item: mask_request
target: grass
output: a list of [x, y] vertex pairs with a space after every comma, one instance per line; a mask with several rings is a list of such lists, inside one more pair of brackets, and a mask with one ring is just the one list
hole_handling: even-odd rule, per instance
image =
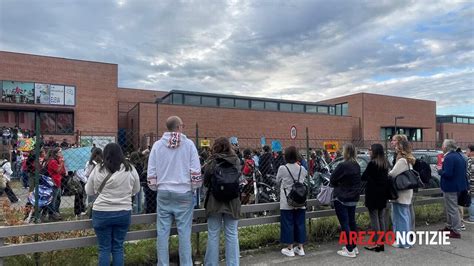
[[[271, 248], [279, 244], [280, 228], [280, 224], [262, 225], [239, 228], [239, 242], [241, 251], [256, 250], [260, 249]], [[39, 265], [76, 265], [80, 266], [97, 265], [98, 257], [97, 247], [87, 247], [74, 249], [42, 253], [39, 259]], [[129, 243], [125, 243], [125, 265], [150, 265], [156, 262], [156, 239], [150, 239]], [[339, 235], [339, 224], [335, 216], [322, 218], [312, 219], [311, 224], [307, 223], [308, 243], [318, 243], [331, 241], [337, 239]], [[439, 222], [444, 220], [443, 208], [441, 204], [432, 204], [430, 205], [416, 206], [415, 209], [417, 224], [421, 225]], [[199, 254], [195, 254], [194, 259], [202, 261], [205, 251], [207, 239], [207, 233], [202, 231], [199, 235], [199, 244], [197, 240], [197, 234], [192, 234], [192, 240], [193, 252], [197, 251], [199, 245]], [[33, 255], [19, 255], [5, 258], [5, 265], [35, 265], [35, 260]], [[356, 214], [357, 224], [361, 230], [367, 230], [371, 223], [367, 212]], [[178, 236], [170, 236], [170, 260], [176, 262], [178, 257]], [[134, 226], [134, 230], [151, 228], [149, 224], [148, 225]], [[224, 238], [221, 234], [220, 247], [222, 255], [224, 247]]]

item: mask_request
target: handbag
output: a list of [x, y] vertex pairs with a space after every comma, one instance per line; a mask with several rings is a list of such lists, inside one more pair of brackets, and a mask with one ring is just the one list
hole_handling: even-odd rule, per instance
[[470, 207], [472, 202], [472, 200], [471, 196], [469, 192], [469, 190], [464, 190], [458, 193], [458, 205], [464, 207]]
[[330, 205], [330, 204], [332, 200], [334, 188], [329, 186], [330, 185], [322, 185], [321, 189], [316, 198], [318, 200], [321, 205]]
[[398, 192], [394, 184], [394, 180], [393, 178], [389, 178], [388, 180], [388, 184], [386, 188], [386, 198], [389, 200], [397, 200], [399, 196], [398, 197]]
[[[396, 176], [393, 181], [394, 182], [394, 186], [398, 191], [402, 190], [413, 189], [422, 188], [424, 185], [422, 181], [418, 172], [412, 169], [409, 169]], [[408, 167], [409, 167], [408, 161], [407, 163]]]
[[86, 214], [90, 217], [88, 218], [92, 218], [92, 213], [93, 205], [95, 201], [99, 195], [102, 191], [105, 186], [106, 182], [109, 180], [112, 175], [112, 173], [109, 173], [105, 179], [102, 182], [97, 192], [94, 196], [94, 200], [88, 204], [87, 208], [86, 209]]

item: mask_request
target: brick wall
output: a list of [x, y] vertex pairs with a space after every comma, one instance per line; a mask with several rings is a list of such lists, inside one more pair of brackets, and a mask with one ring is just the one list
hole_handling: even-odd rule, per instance
[[466, 148], [468, 144], [474, 144], [474, 125], [467, 124], [445, 123], [439, 123], [438, 126], [439, 137], [439, 141], [442, 141], [447, 138], [452, 139], [458, 142], [462, 148]]

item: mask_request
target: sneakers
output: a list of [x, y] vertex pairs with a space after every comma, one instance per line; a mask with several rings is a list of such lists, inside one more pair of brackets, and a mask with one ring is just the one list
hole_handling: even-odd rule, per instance
[[299, 247], [297, 247], [293, 248], [294, 255], [295, 254], [296, 254], [300, 256], [305, 256], [305, 254], [304, 249], [300, 249]]
[[461, 224], [461, 228], [459, 228], [463, 231], [467, 230], [466, 229], [465, 224]]
[[459, 239], [461, 238], [461, 234], [459, 233], [454, 232], [456, 231], [450, 231], [449, 238], [454, 238]]
[[359, 251], [357, 247], [356, 246], [353, 250], [357, 256], [358, 254], [359, 256]]
[[347, 247], [343, 247], [342, 250], [337, 251], [337, 254], [344, 257], [355, 258], [356, 256], [356, 252], [354, 250], [351, 252], [350, 252], [345, 248]]
[[394, 244], [393, 242], [392, 247], [397, 248], [409, 249], [412, 247], [410, 246], [403, 246], [399, 244], [395, 243]]
[[295, 255], [294, 249], [283, 248], [281, 251], [282, 254], [289, 257], [294, 257]]

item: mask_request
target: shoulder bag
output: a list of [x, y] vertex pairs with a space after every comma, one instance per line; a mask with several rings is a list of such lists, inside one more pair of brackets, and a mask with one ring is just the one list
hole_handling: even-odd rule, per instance
[[92, 211], [93, 205], [95, 201], [99, 195], [102, 191], [105, 186], [106, 182], [109, 180], [113, 173], [109, 173], [105, 179], [102, 182], [97, 192], [94, 196], [94, 200], [88, 204], [86, 212], [90, 219], [91, 217], [92, 219]]
[[412, 169], [411, 170], [407, 161], [408, 169], [410, 170], [407, 170], [396, 176], [393, 181], [395, 187], [398, 191], [402, 190], [413, 189], [421, 188], [424, 186], [422, 181], [418, 172]]

